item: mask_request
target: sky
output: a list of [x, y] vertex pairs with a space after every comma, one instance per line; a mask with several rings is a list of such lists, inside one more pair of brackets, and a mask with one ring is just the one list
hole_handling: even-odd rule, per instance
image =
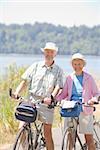
[[86, 25], [90, 27], [94, 26], [95, 25], [100, 25], [100, 0], [0, 0], [0, 23], [3, 23], [8, 25], [11, 24], [21, 24], [28, 23], [33, 24], [36, 22], [45, 23], [43, 22], [51, 23], [55, 25], [61, 25], [69, 27], [76, 25], [74, 26]]

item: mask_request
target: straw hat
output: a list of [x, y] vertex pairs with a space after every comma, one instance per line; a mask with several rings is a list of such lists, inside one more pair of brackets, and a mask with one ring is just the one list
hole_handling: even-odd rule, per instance
[[56, 44], [52, 42], [47, 42], [44, 48], [41, 48], [41, 49], [44, 53], [44, 50], [52, 50], [57, 52], [58, 51], [58, 47], [56, 47]]

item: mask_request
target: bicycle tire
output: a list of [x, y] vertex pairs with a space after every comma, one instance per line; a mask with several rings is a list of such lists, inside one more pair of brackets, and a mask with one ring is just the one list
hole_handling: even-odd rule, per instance
[[[95, 121], [94, 124], [94, 126], [93, 137], [96, 149], [96, 150], [100, 150], [100, 122], [99, 121]], [[85, 142], [83, 146], [84, 148], [84, 150], [87, 150], [87, 146]], [[80, 148], [80, 150], [81, 150], [81, 149]]]
[[[78, 149], [83, 150], [87, 150], [87, 147], [84, 145], [83, 145], [79, 136], [77, 133], [77, 130], [75, 133], [75, 129], [71, 128], [73, 129], [69, 128], [66, 128], [66, 129], [63, 135], [62, 141], [61, 150], [68, 150], [69, 148], [69, 144], [70, 142], [68, 136], [69, 132], [73, 132], [71, 133], [73, 136], [73, 149], [76, 150], [80, 150]], [[76, 142], [77, 139], [79, 144], [76, 144], [77, 140]], [[72, 131], [69, 130], [74, 130]]]
[[72, 129], [70, 128], [66, 128], [63, 135], [62, 141], [61, 150], [67, 150], [69, 146], [70, 140], [69, 142], [69, 138], [70, 134], [68, 133], [72, 132]]
[[99, 121], [95, 121], [94, 124], [94, 133], [93, 133], [95, 145], [96, 145], [96, 150], [100, 150], [100, 122]]
[[27, 134], [28, 135], [26, 139], [24, 140], [28, 139], [26, 140], [29, 140], [29, 137], [28, 130], [24, 127], [22, 127], [19, 131], [16, 138], [15, 142], [13, 146], [13, 150], [32, 150], [31, 145], [29, 145], [29, 141], [27, 143], [27, 148], [25, 142], [23, 139], [23, 135]]

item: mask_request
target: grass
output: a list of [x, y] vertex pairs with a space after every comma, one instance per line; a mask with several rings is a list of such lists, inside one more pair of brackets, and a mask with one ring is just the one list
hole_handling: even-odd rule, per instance
[[[18, 120], [17, 122], [14, 116], [14, 110], [17, 104], [18, 103], [10, 99], [9, 94], [9, 88], [16, 89], [17, 85], [19, 84], [21, 79], [20, 78], [22, 74], [25, 70], [26, 68], [23, 67], [19, 68], [14, 64], [13, 64], [11, 65], [10, 65], [5, 75], [0, 76], [0, 144], [6, 143], [10, 143], [12, 140], [14, 135], [15, 135], [18, 128]], [[60, 127], [60, 123], [61, 123], [59, 112], [59, 108], [56, 108], [55, 111], [55, 113], [53, 127]], [[95, 113], [97, 119], [100, 119], [100, 106], [97, 106], [97, 111]], [[96, 81], [99, 87], [100, 84], [100, 81], [95, 76]], [[21, 95], [25, 95], [26, 92], [25, 92]]]
[[7, 72], [6, 71], [5, 75], [0, 76], [0, 143], [4, 142], [9, 141], [9, 136], [13, 135], [13, 133], [14, 135], [17, 129], [18, 125], [18, 124], [15, 119], [14, 116], [14, 107], [16, 106], [16, 102], [12, 101], [9, 96], [9, 89], [10, 87], [14, 89], [15, 89], [20, 81], [20, 77], [23, 72], [24, 72], [25, 68], [17, 68], [15, 64], [14, 64], [10, 66], [9, 67], [9, 68]]

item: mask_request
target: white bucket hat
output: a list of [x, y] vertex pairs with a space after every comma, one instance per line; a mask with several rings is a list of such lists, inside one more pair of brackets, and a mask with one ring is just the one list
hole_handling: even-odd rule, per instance
[[52, 42], [47, 42], [44, 48], [41, 48], [41, 49], [44, 53], [44, 50], [49, 49], [47, 50], [52, 50], [57, 52], [58, 51], [58, 47], [56, 47], [56, 44]]
[[76, 54], [72, 55], [71, 61], [73, 61], [75, 59], [80, 59], [84, 61], [86, 64], [86, 61], [84, 57], [81, 53], [74, 53]]

